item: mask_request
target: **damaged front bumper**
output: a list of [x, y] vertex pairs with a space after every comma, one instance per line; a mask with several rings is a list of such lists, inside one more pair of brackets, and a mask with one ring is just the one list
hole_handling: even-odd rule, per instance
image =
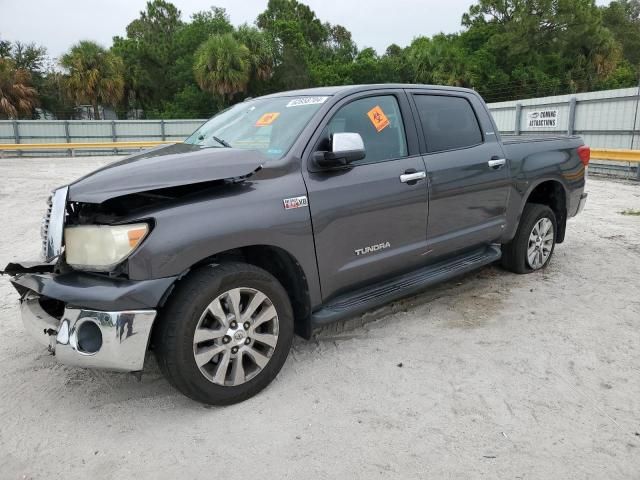
[[73, 272], [58, 274], [49, 271], [48, 265], [26, 267], [22, 264], [7, 268], [5, 272], [12, 275], [11, 282], [21, 295], [21, 314], [26, 330], [38, 341], [49, 349], [61, 363], [88, 368], [101, 368], [125, 372], [142, 370], [152, 328], [158, 308], [163, 302], [175, 281], [175, 277], [138, 281], [111, 278], [82, 272]]
[[28, 292], [21, 300], [21, 314], [26, 330], [40, 343], [48, 347], [60, 363], [81, 367], [106, 369], [126, 372], [142, 370], [150, 333], [156, 314], [156, 310], [143, 310], [108, 312], [66, 307], [60, 320], [49, 314], [42, 308], [40, 295]]

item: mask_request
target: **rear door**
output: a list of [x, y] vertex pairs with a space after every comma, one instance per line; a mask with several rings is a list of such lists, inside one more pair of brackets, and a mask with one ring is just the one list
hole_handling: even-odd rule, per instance
[[510, 181], [509, 165], [486, 112], [478, 97], [460, 92], [435, 91], [431, 93], [412, 91], [416, 116], [419, 120], [424, 142], [422, 146], [429, 182], [429, 215], [427, 231], [430, 252], [428, 258], [433, 259], [498, 239], [506, 225], [506, 211]]
[[[347, 97], [336, 104], [320, 126], [306, 151], [307, 167], [304, 173], [313, 225], [317, 259], [324, 301], [339, 293], [413, 268], [424, 261], [422, 255], [426, 248], [427, 194], [425, 167], [419, 151], [417, 133], [406, 94], [401, 90], [386, 90], [359, 94]], [[315, 167], [311, 160], [313, 152], [327, 149], [330, 136], [337, 132], [349, 132], [361, 134], [366, 151], [366, 157], [343, 169], [323, 170]], [[406, 182], [405, 174], [418, 174], [419, 179]]]

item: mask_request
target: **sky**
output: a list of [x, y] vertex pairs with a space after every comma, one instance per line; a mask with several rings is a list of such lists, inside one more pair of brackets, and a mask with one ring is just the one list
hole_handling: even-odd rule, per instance
[[[13, 41], [32, 42], [45, 46], [52, 57], [58, 57], [79, 40], [94, 40], [107, 48], [111, 45], [113, 36], [124, 36], [126, 27], [145, 8], [146, 0], [0, 0], [0, 39]], [[301, 0], [313, 9], [321, 20], [343, 25], [351, 32], [359, 48], [372, 47], [382, 54], [390, 43], [396, 43], [404, 48], [418, 35], [430, 36], [440, 32], [451, 33], [459, 31], [462, 14], [467, 11], [473, 0], [370, 0], [364, 1], [344, 0]], [[233, 24], [253, 23], [258, 14], [266, 8], [267, 0], [172, 0], [181, 12], [183, 20], [188, 20], [192, 13], [207, 9], [213, 5], [225, 8]], [[598, 0], [597, 4], [605, 4], [607, 0]]]
[[[46, 46], [50, 55], [57, 58], [75, 42], [86, 39], [96, 41], [106, 47], [111, 45], [113, 36], [124, 36], [127, 24], [139, 15], [147, 0], [0, 0], [0, 38], [13, 41], [32, 42]], [[373, 47], [381, 54], [391, 42], [403, 46], [408, 45], [414, 37], [421, 35], [432, 35], [441, 31], [452, 33], [461, 29], [460, 20], [463, 13], [467, 10], [472, 0], [449, 0], [445, 1], [425, 0], [370, 0], [366, 2], [350, 0], [302, 0], [315, 11], [320, 20], [343, 25], [351, 31], [354, 39], [360, 48]], [[172, 3], [178, 7], [186, 21], [192, 13], [207, 9], [213, 5], [225, 8], [233, 24], [253, 23], [258, 15], [266, 8], [267, 0], [173, 0]]]

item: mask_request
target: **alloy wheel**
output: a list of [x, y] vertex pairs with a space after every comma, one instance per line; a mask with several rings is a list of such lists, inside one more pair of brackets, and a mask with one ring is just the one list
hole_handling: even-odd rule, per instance
[[552, 222], [549, 218], [544, 217], [538, 220], [535, 224], [529, 236], [527, 251], [527, 263], [533, 270], [537, 270], [543, 267], [550, 256], [554, 245], [554, 230]]
[[272, 302], [264, 293], [256, 289], [240, 287], [229, 290], [216, 297], [207, 307], [200, 317], [194, 333], [193, 350], [195, 361], [201, 373], [212, 383], [225, 386], [237, 386], [250, 380], [260, 373], [267, 365], [276, 347], [278, 339], [278, 315]]

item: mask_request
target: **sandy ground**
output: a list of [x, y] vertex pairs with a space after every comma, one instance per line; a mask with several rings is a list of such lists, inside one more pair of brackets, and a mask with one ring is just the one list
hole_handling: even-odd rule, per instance
[[[5, 279], [0, 283], [0, 478], [130, 478], [145, 479], [206, 478], [377, 478], [514, 478], [519, 479], [640, 478], [640, 217], [619, 214], [626, 209], [640, 209], [640, 185], [617, 181], [590, 179], [586, 212], [570, 222], [566, 244], [560, 245], [547, 271], [520, 277], [492, 266], [370, 315], [319, 332], [313, 341], [296, 340], [290, 357], [277, 380], [258, 397], [229, 408], [206, 408], [179, 395], [161, 376], [153, 358], [149, 358], [141, 382], [131, 375], [106, 373], [61, 366], [25, 334], [18, 315], [17, 296]], [[36, 259], [39, 247], [39, 223], [48, 191], [108, 161], [104, 159], [0, 159], [0, 265], [15, 259]]]

